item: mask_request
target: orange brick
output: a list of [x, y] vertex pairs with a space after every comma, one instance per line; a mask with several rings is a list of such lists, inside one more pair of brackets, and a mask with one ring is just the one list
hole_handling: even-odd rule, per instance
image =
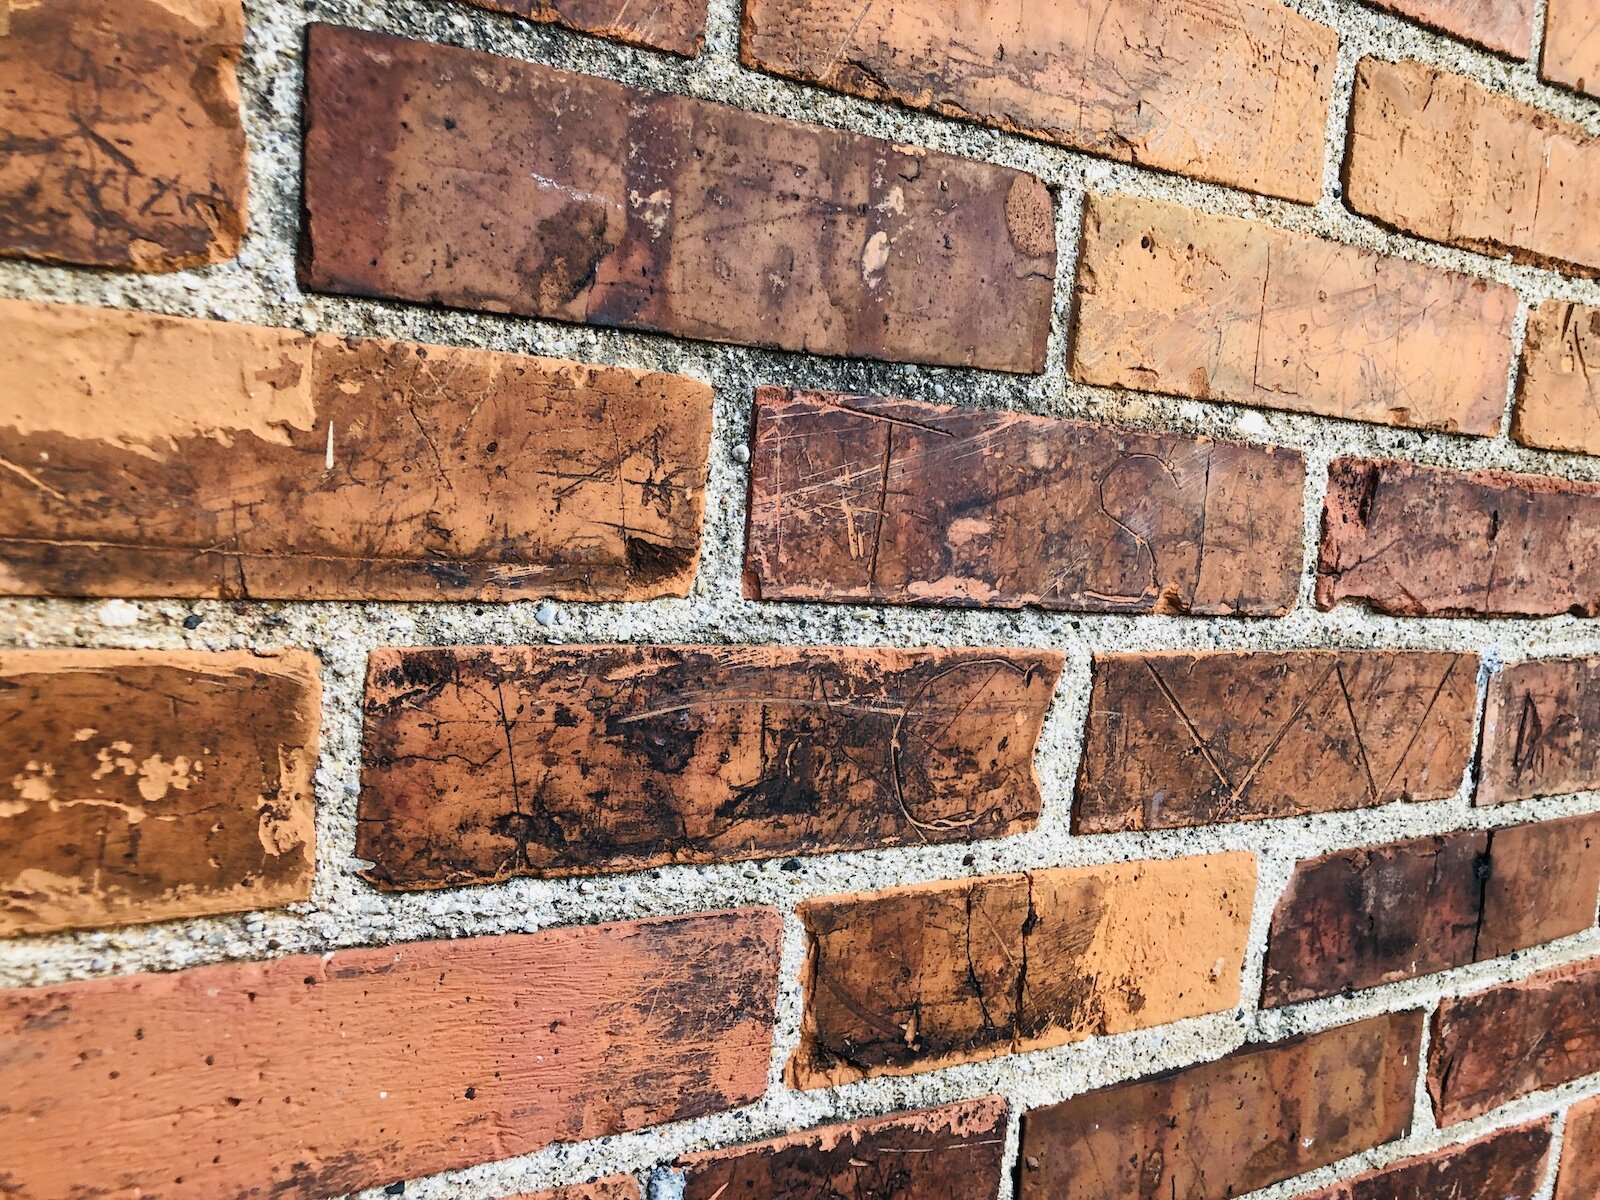
[[1472, 42], [1514, 58], [1526, 59], [1530, 53], [1534, 18], [1534, 0], [1367, 0], [1374, 6], [1412, 19], [1432, 29]]
[[1555, 1200], [1593, 1200], [1600, 1195], [1600, 1096], [1572, 1106], [1568, 1115]]
[[1540, 448], [1600, 455], [1600, 309], [1562, 301], [1547, 301], [1531, 310], [1523, 353], [1512, 434], [1522, 444]]
[[1591, 0], [1548, 0], [1545, 33], [1541, 63], [1541, 75], [1546, 81], [1563, 85], [1595, 97], [1600, 97], [1600, 16]]

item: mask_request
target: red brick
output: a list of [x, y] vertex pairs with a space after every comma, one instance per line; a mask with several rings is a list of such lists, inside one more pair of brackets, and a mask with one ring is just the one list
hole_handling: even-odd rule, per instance
[[1548, 1121], [1493, 1134], [1480, 1140], [1401, 1162], [1321, 1191], [1305, 1200], [1531, 1200], [1543, 1186], [1552, 1134]]
[[697, 565], [711, 418], [712, 389], [692, 378], [460, 348], [355, 339], [128, 312], [0, 300], [9, 376], [0, 400], [0, 455], [16, 467], [0, 473], [0, 594], [333, 599], [634, 599], [687, 594]]
[[1600, 485], [1491, 471], [1470, 473], [1400, 461], [1341, 458], [1331, 463], [1315, 599], [1326, 610], [1346, 600], [1360, 600], [1379, 612], [1407, 616], [1528, 617], [1600, 615]]
[[1088, 198], [1079, 268], [1071, 372], [1081, 382], [1396, 425], [1488, 436], [1498, 435], [1504, 408], [1517, 294], [1508, 287], [1237, 218], [1207, 214], [1174, 204], [1121, 195]]
[[525, 875], [556, 876], [637, 869], [675, 862], [707, 862], [1004, 837], [1035, 826], [1042, 801], [1031, 761], [1062, 664], [1058, 653], [1000, 649], [915, 651], [847, 648], [583, 646], [378, 650], [369, 657], [363, 785], [358, 812], [357, 854], [376, 864], [367, 877], [388, 889], [451, 886]]
[[1000, 1192], [1006, 1135], [1007, 1102], [998, 1096], [921, 1111], [827, 1127], [761, 1143], [687, 1156], [676, 1163], [676, 1175], [683, 1183], [682, 1200], [800, 1200], [850, 1197], [865, 1200], [984, 1200]]
[[1056, 251], [1052, 200], [1039, 179], [1014, 170], [500, 57], [323, 25], [311, 26], [308, 68], [303, 280], [316, 290], [428, 302], [786, 350], [1030, 372], [1042, 372], [1051, 314]]
[[1507, 665], [1489, 680], [1476, 800], [1481, 806], [1600, 788], [1600, 656], [1533, 660]]
[[799, 912], [810, 934], [800, 1046], [789, 1062], [790, 1079], [801, 1088], [829, 1086], [873, 1075], [909, 1073], [1164, 1024], [1188, 1017], [1230, 1010], [1239, 1002], [1241, 965], [1255, 896], [1255, 862], [1247, 853], [1055, 870], [931, 884], [808, 901]]
[[263, 1195], [306, 1200], [521, 1154], [555, 1141], [576, 1141], [740, 1106], [766, 1090], [777, 963], [778, 913], [754, 910], [510, 936], [344, 951], [1, 993], [0, 1144], [10, 1145], [5, 1177], [12, 1191], [35, 1200], [75, 1200], [86, 1195], [160, 1195], [165, 1200], [236, 1200]]
[[706, 16], [706, 0], [665, 0], [647, 5], [618, 4], [616, 0], [467, 0], [479, 7], [520, 16], [541, 24], [554, 24], [634, 45], [658, 49], [693, 58], [703, 48]]
[[1600, 903], [1600, 815], [1587, 815], [1498, 829], [1490, 833], [1490, 871], [1484, 897], [1483, 918], [1478, 937], [1477, 958], [1484, 961], [1586, 931], [1595, 925], [1597, 907]]
[[1525, 59], [1530, 55], [1534, 17], [1534, 0], [1367, 0], [1374, 6], [1412, 19], [1430, 28], [1477, 44], [1517, 59]]
[[1248, 1047], [1220, 1060], [1088, 1094], [1023, 1115], [1018, 1200], [1222, 1200], [1284, 1180], [1405, 1136], [1410, 1130], [1423, 1015], [1413, 1012], [1381, 1017], [1276, 1044]]
[[616, 1175], [595, 1180], [589, 1183], [552, 1189], [509, 1198], [509, 1200], [640, 1200], [641, 1195], [636, 1181], [632, 1176]]
[[1564, 1145], [1554, 1200], [1593, 1200], [1600, 1195], [1600, 1096], [1575, 1105], [1569, 1110], [1564, 1135]]
[[1518, 1098], [1600, 1072], [1600, 960], [1592, 960], [1549, 971], [1462, 998], [1444, 1000], [1435, 1014], [1428, 1072], [1429, 1088], [1439, 1124], [1448, 1125], [1476, 1118]]
[[245, 33], [240, 0], [47, 0], [16, 4], [0, 3], [0, 127], [6, 138], [0, 161], [0, 255], [164, 273], [236, 256], [247, 224], [248, 170], [236, 72]]
[[760, 388], [757, 397], [746, 571], [746, 592], [761, 599], [1054, 609], [1092, 612], [1280, 615], [1293, 603], [1301, 571], [1303, 458], [1289, 450], [1131, 431], [1017, 413], [953, 408], [900, 399]]
[[1548, 82], [1560, 84], [1600, 99], [1600, 24], [1591, 0], [1548, 0], [1540, 76]]
[[1087, 729], [1074, 810], [1075, 832], [1096, 833], [1190, 826], [1370, 807], [1402, 800], [1436, 800], [1456, 795], [1470, 757], [1477, 706], [1477, 657], [1465, 654], [1389, 651], [1214, 651], [1095, 655]]
[[1368, 58], [1358, 66], [1344, 179], [1346, 199], [1355, 211], [1407, 233], [1433, 241], [1588, 276], [1600, 275], [1600, 139], [1467, 79], [1411, 62], [1392, 64]]
[[749, 0], [744, 7], [743, 59], [747, 65], [875, 100], [887, 100], [1036, 137], [1093, 154], [1309, 203], [1320, 195], [1329, 93], [1337, 52], [1337, 34], [1270, 0], [1214, 0], [1203, 5], [1174, 5], [1157, 0], [1067, 0], [1007, 6], [950, 4], [945, 0], [900, 0], [863, 7], [854, 0], [815, 0], [799, 6], [775, 0]]
[[227, 652], [87, 650], [0, 651], [0, 779], [0, 842], [0, 937], [270, 908], [309, 898], [314, 870], [314, 784], [320, 724], [320, 686], [317, 659], [299, 650]]
[[1517, 441], [1532, 447], [1600, 455], [1600, 309], [1561, 301], [1547, 301], [1531, 310], [1522, 358], [1512, 433]]

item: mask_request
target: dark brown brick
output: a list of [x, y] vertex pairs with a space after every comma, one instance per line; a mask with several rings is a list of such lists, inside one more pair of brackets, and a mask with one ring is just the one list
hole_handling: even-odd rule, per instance
[[300, 651], [223, 652], [87, 650], [3, 651], [0, 657], [0, 937], [262, 909], [309, 898], [314, 870], [314, 787], [320, 720], [318, 660]]
[[698, 560], [712, 400], [709, 386], [686, 377], [452, 347], [307, 335], [293, 331], [109, 310], [0, 300], [9, 375], [0, 399], [0, 457], [25, 467], [0, 472], [0, 594], [333, 599], [639, 599], [688, 593]]
[[1400, 461], [1341, 458], [1331, 464], [1315, 600], [1325, 610], [1347, 600], [1360, 600], [1379, 612], [1408, 616], [1542, 617], [1566, 614], [1600, 616], [1600, 485], [1500, 472], [1464, 472]]
[[668, 0], [636, 5], [610, 0], [466, 0], [482, 8], [517, 15], [542, 24], [554, 24], [634, 45], [658, 49], [689, 57], [697, 56], [703, 46], [706, 17], [706, 0]]
[[1547, 1121], [1496, 1133], [1475, 1142], [1448, 1148], [1431, 1155], [1406, 1160], [1321, 1191], [1305, 1200], [1532, 1200], [1543, 1184], [1553, 1131]]
[[1223, 1200], [1300, 1174], [1405, 1136], [1410, 1130], [1423, 1015], [1412, 1012], [1381, 1017], [1276, 1044], [1248, 1047], [1218, 1061], [1088, 1094], [1023, 1115], [1019, 1200]]
[[831, 1086], [872, 1075], [908, 1073], [1066, 1043], [1228, 1010], [1236, 1005], [1257, 880], [1253, 856], [1238, 854], [1054, 870], [922, 885], [809, 901], [799, 911], [810, 935], [800, 1044], [789, 1063], [790, 1078], [799, 1087]]
[[247, 221], [248, 170], [236, 72], [245, 33], [240, 0], [38, 0], [0, 4], [0, 130], [5, 131], [0, 163], [0, 255], [151, 272], [172, 271], [230, 259], [238, 252]]
[[1476, 957], [1481, 961], [1577, 934], [1594, 927], [1600, 898], [1600, 815], [1589, 815], [1498, 829], [1490, 834], [1490, 867]]
[[844, 849], [998, 838], [1035, 825], [1041, 802], [1031, 758], [1061, 667], [1060, 654], [1017, 650], [907, 650], [842, 648], [581, 646], [378, 650], [369, 659], [363, 786], [358, 815], [357, 854], [376, 863], [368, 877], [385, 888], [441, 887], [526, 875], [557, 876]]
[[1295, 451], [1133, 431], [1022, 414], [946, 407], [909, 400], [760, 388], [757, 403], [746, 570], [747, 592], [762, 599], [1055, 609], [1096, 612], [1279, 615], [1293, 603], [1301, 568], [1303, 458]]
[[1009, 169], [472, 51], [313, 24], [308, 68], [303, 280], [317, 290], [429, 302], [787, 350], [1031, 372], [1043, 370], [1052, 304], [1055, 246], [1052, 198], [1038, 178]]
[[1508, 665], [1489, 680], [1476, 803], [1493, 804], [1600, 788], [1600, 656], [1534, 660]]
[[1600, 1195], [1600, 1096], [1572, 1106], [1568, 1114], [1555, 1200], [1593, 1200]]
[[767, 1088], [780, 922], [774, 910], [749, 910], [512, 936], [415, 943], [1, 992], [0, 1143], [8, 1146], [4, 1179], [11, 1193], [37, 1200], [143, 1195], [172, 1200], [314, 1200], [387, 1182], [524, 1154], [554, 1141], [577, 1141], [744, 1105]]
[[683, 1183], [682, 1200], [821, 1200], [847, 1197], [862, 1200], [987, 1200], [1000, 1192], [1006, 1133], [1007, 1102], [998, 1096], [921, 1111], [827, 1127], [761, 1143], [688, 1156], [678, 1161], [676, 1173]]
[[1459, 999], [1444, 999], [1434, 1017], [1428, 1081], [1439, 1124], [1448, 1125], [1478, 1117], [1520, 1097], [1600, 1072], [1600, 959], [1555, 969]]
[[900, 0], [863, 6], [855, 0], [812, 0], [799, 6], [776, 0], [749, 0], [744, 6], [743, 60], [751, 66], [876, 100], [887, 100], [1044, 139], [1089, 153], [1309, 203], [1320, 195], [1326, 119], [1338, 41], [1336, 33], [1271, 0], [1210, 0], [1204, 5], [1174, 5], [1158, 0], [1065, 0], [1005, 6], [952, 4], [945, 0]]
[[1376, 7], [1411, 18], [1428, 27], [1475, 43], [1517, 59], [1526, 59], [1531, 51], [1534, 0], [1366, 0]]
[[1081, 834], [1176, 827], [1370, 807], [1400, 800], [1439, 800], [1456, 794], [1470, 757], [1477, 700], [1476, 655], [1389, 651], [1216, 652], [1095, 655], [1088, 723], [1074, 814], [1074, 829]]

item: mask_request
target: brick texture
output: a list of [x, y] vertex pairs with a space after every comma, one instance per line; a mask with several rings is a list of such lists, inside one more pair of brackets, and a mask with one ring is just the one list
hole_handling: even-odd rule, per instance
[[1316, 593], [1318, 607], [1330, 608], [1346, 600], [1359, 600], [1381, 612], [1404, 616], [1543, 617], [1565, 614], [1600, 616], [1600, 485], [1575, 483], [1554, 478], [1491, 472], [1470, 473], [1398, 461], [1339, 458], [1332, 463], [1324, 515]]
[[805, 902], [799, 911], [810, 936], [800, 1045], [790, 1062], [790, 1079], [799, 1087], [827, 1086], [878, 1074], [902, 1074], [1147, 1027], [1232, 1008], [1239, 1000], [1241, 967], [1255, 891], [1255, 859], [1245, 853], [1210, 857], [1054, 870], [917, 886]]
[[895, 0], [864, 7], [853, 0], [816, 0], [801, 7], [775, 0], [752, 0], [744, 6], [743, 58], [747, 65], [873, 99], [888, 100], [1017, 132], [1102, 156], [1309, 203], [1320, 195], [1325, 124], [1337, 49], [1337, 34], [1270, 0], [1220, 0], [1202, 5], [1174, 5], [1155, 0], [1078, 0], [1010, 6], [953, 5], [940, 0]]
[[1493, 804], [1600, 788], [1600, 657], [1531, 660], [1507, 666], [1489, 680], [1477, 797], [1478, 804]]
[[1600, 1195], [1600, 1096], [1573, 1106], [1569, 1113], [1564, 1136], [1564, 1145], [1554, 1200], [1591, 1200]]
[[0, 130], [4, 131], [4, 154], [0, 156], [0, 255], [151, 272], [173, 271], [232, 258], [239, 250], [247, 219], [248, 167], [235, 70], [242, 51], [245, 24], [239, 0], [117, 0], [36, 0], [0, 6]]
[[1463, 832], [1338, 853], [1299, 864], [1274, 915], [1268, 945], [1263, 1004], [1270, 1007], [1349, 992], [1483, 961], [1592, 929], [1600, 899], [1600, 817], [1587, 816], [1485, 832]]
[[1149, 1200], [1177, 1196], [1189, 1200], [1222, 1200], [1289, 1178], [1405, 1136], [1410, 1128], [1422, 1025], [1421, 1013], [1404, 1013], [1377, 1018], [1280, 1043], [1247, 1048], [1219, 1060], [1151, 1079], [1094, 1092], [1023, 1115], [1018, 1200]]
[[703, 46], [706, 18], [706, 0], [666, 0], [648, 5], [619, 4], [614, 0], [466, 0], [482, 8], [520, 16], [541, 24], [554, 24], [635, 45], [658, 49], [689, 57], [697, 55]]
[[1517, 59], [1526, 59], [1530, 53], [1534, 20], [1534, 0], [1366, 0], [1376, 7], [1414, 20], [1430, 28], [1477, 44]]
[[9, 1050], [0, 1063], [0, 1142], [15, 1148], [5, 1163], [10, 1190], [37, 1200], [75, 1200], [86, 1195], [145, 1194], [180, 1200], [272, 1196], [308, 1200], [531, 1151], [553, 1141], [573, 1141], [743, 1105], [766, 1090], [779, 917], [762, 910], [312, 955], [0, 993], [0, 1032]]
[[637, 599], [687, 593], [698, 559], [711, 414], [711, 388], [681, 376], [578, 364], [471, 349], [305, 335], [293, 331], [96, 309], [0, 301], [9, 383], [0, 400], [0, 456], [21, 467], [0, 473], [0, 594], [356, 599], [505, 599], [550, 595], [575, 599]]
[[1543, 1186], [1552, 1134], [1548, 1121], [1496, 1133], [1477, 1141], [1399, 1163], [1314, 1194], [1305, 1200], [1531, 1200]]
[[689, 1156], [678, 1161], [676, 1173], [683, 1183], [682, 1200], [792, 1200], [858, 1197], [862, 1200], [986, 1200], [1000, 1191], [1005, 1144], [1007, 1104], [1003, 1098], [991, 1097], [923, 1111], [828, 1127], [766, 1142]]
[[565, 875], [844, 849], [973, 840], [1017, 833], [1035, 824], [1042, 804], [1031, 758], [1061, 667], [1061, 655], [1017, 650], [897, 650], [596, 646], [374, 651], [369, 661], [363, 788], [358, 815], [357, 854], [377, 864], [368, 876], [382, 887], [437, 887], [529, 875]]
[[762, 599], [1055, 609], [1092, 612], [1278, 615], [1293, 603], [1301, 567], [1303, 459], [1294, 451], [1131, 431], [1023, 414], [946, 407], [908, 400], [762, 388], [757, 397], [746, 566], [746, 592]]
[[1534, 447], [1600, 455], [1600, 309], [1561, 301], [1548, 301], [1533, 308], [1529, 315], [1511, 434], [1522, 444]]
[[1428, 240], [1590, 276], [1600, 275], [1600, 140], [1533, 108], [1487, 90], [1471, 80], [1410, 62], [1393, 64], [1365, 58], [1358, 67], [1344, 180], [1347, 201], [1358, 213]]
[[1478, 1117], [1522, 1096], [1600, 1072], [1600, 966], [1598, 959], [1552, 970], [1458, 999], [1445, 999], [1434, 1016], [1428, 1082], [1438, 1122], [1443, 1126]]
[[1128, 196], [1090, 196], [1086, 209], [1078, 275], [1071, 375], [1082, 382], [1389, 424], [1489, 436], [1500, 432], [1518, 296], [1507, 287], [1252, 222]]
[[1548, 0], [1545, 33], [1541, 64], [1541, 77], [1600, 99], [1600, 25], [1590, 0]]
[[1040, 180], [1013, 170], [466, 50], [315, 24], [310, 30], [305, 196], [308, 235], [301, 274], [312, 289], [429, 302], [789, 350], [1031, 372], [1043, 370], [1056, 262], [1052, 200]]
[[1436, 800], [1456, 795], [1471, 755], [1477, 699], [1477, 657], [1465, 654], [1388, 651], [1218, 652], [1097, 654], [1073, 820], [1076, 833], [1097, 833], [1178, 827], [1371, 807], [1400, 800]]
[[630, 1176], [616, 1175], [595, 1180], [589, 1183], [524, 1194], [508, 1200], [641, 1200], [641, 1194], [636, 1181]]
[[0, 827], [0, 937], [269, 908], [309, 898], [314, 867], [313, 780], [320, 724], [320, 685], [316, 658], [299, 651], [202, 652], [186, 651], [0, 651]]

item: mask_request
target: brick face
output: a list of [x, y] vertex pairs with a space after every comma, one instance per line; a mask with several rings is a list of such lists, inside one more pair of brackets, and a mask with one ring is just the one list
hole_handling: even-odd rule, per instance
[[1105, 1089], [1024, 1114], [1018, 1200], [1147, 1200], [1177, 1196], [1190, 1200], [1223, 1200], [1306, 1172], [1405, 1136], [1410, 1129], [1422, 1023], [1419, 1012], [1376, 1018], [1281, 1043], [1248, 1047], [1222, 1059], [1147, 1080]]
[[1571, 1107], [1564, 1134], [1564, 1145], [1554, 1200], [1591, 1200], [1600, 1194], [1600, 1096]]
[[1366, 0], [1376, 7], [1414, 20], [1430, 28], [1483, 46], [1518, 59], [1526, 59], [1530, 53], [1534, 18], [1534, 0]]
[[1482, 961], [1592, 929], [1600, 899], [1600, 816], [1587, 815], [1494, 830], [1490, 838], [1490, 874], [1485, 889], [1483, 919], [1478, 938], [1477, 957]]
[[1561, 301], [1546, 301], [1530, 311], [1511, 433], [1520, 443], [1534, 447], [1600, 455], [1600, 309]]
[[1600, 140], [1533, 108], [1487, 90], [1471, 80], [1410, 62], [1393, 64], [1365, 58], [1358, 67], [1345, 176], [1346, 199], [1356, 212], [1429, 240], [1589, 276], [1600, 275]]
[[1457, 1146], [1363, 1175], [1310, 1196], [1305, 1200], [1447, 1200], [1531, 1200], [1543, 1185], [1551, 1140], [1551, 1126], [1545, 1121], [1499, 1133], [1462, 1146]]
[[790, 1078], [800, 1087], [828, 1086], [878, 1074], [902, 1074], [1168, 1023], [1182, 1018], [1229, 1010], [1239, 999], [1241, 965], [1255, 892], [1255, 860], [1245, 853], [1200, 858], [1053, 870], [912, 887], [805, 902], [800, 911], [810, 936], [801, 1042], [790, 1063]]
[[1036, 824], [1042, 800], [1032, 766], [1033, 750], [1062, 665], [1059, 654], [1013, 650], [894, 650], [595, 646], [375, 651], [370, 660], [357, 854], [377, 864], [368, 876], [384, 887], [435, 887], [529, 875], [566, 875], [854, 848], [974, 840], [1019, 832]]
[[762, 599], [1055, 609], [1093, 612], [1279, 615], [1295, 597], [1301, 565], [1303, 458], [1294, 451], [1137, 432], [1029, 415], [947, 407], [909, 400], [765, 388], [758, 389], [746, 564], [746, 591]]
[[1013, 170], [461, 49], [315, 24], [309, 40], [305, 196], [308, 240], [301, 273], [313, 289], [420, 301], [788, 350], [1030, 372], [1043, 370], [1056, 256], [1052, 200], [1040, 180]]
[[19, 1149], [6, 1163], [11, 1189], [38, 1200], [77, 1198], [86, 1179], [126, 1192], [194, 1200], [272, 1195], [307, 1200], [527, 1152], [551, 1142], [578, 1140], [734, 1107], [755, 1100], [766, 1088], [777, 954], [778, 914], [754, 911], [348, 951], [0, 993], [0, 1032], [8, 1046], [0, 1077], [9, 1104], [0, 1114], [0, 1142]]
[[1478, 1117], [1522, 1096], [1600, 1072], [1600, 1025], [1594, 1017], [1600, 1009], [1600, 959], [1552, 970], [1461, 998], [1443, 1000], [1434, 1018], [1428, 1075], [1429, 1088], [1439, 1124], [1448, 1125]]
[[744, 6], [743, 58], [747, 65], [873, 99], [888, 100], [1033, 136], [1089, 153], [1308, 203], [1320, 195], [1325, 123], [1337, 48], [1335, 33], [1270, 0], [1221, 0], [1203, 5], [1170, 5], [1157, 0], [1079, 0], [1020, 6], [952, 5], [939, 0], [900, 0], [864, 8], [852, 0], [821, 0], [797, 7], [774, 0], [752, 0]]
[[0, 400], [0, 456], [29, 468], [0, 475], [0, 594], [359, 599], [519, 598], [634, 599], [687, 593], [698, 559], [711, 414], [711, 388], [685, 377], [450, 347], [306, 335], [287, 330], [85, 308], [0, 301], [10, 360], [9, 386]]
[[666, 0], [647, 6], [619, 5], [612, 0], [466, 0], [480, 8], [521, 16], [540, 24], [555, 24], [623, 42], [692, 57], [698, 54], [703, 45], [706, 17], [706, 0]]
[[1600, 99], [1600, 22], [1596, 21], [1591, 0], [1548, 0], [1540, 76], [1549, 82], [1561, 84]]
[[244, 20], [239, 0], [117, 0], [52, 0], [0, 6], [0, 123], [6, 140], [0, 163], [0, 255], [149, 272], [173, 271], [232, 258], [239, 251], [247, 219], [248, 167], [235, 70], [243, 48]]
[[313, 779], [320, 726], [320, 688], [317, 659], [300, 651], [207, 653], [190, 651], [0, 651], [0, 782], [0, 843], [0, 937], [270, 908], [309, 898], [314, 867]]
[[1330, 608], [1346, 600], [1359, 600], [1381, 612], [1406, 616], [1521, 617], [1600, 614], [1600, 485], [1575, 483], [1554, 478], [1493, 472], [1470, 473], [1398, 461], [1340, 458], [1332, 462], [1324, 515], [1316, 593], [1318, 607]]
[[1074, 815], [1074, 831], [1088, 833], [1167, 828], [1376, 806], [1402, 799], [1439, 800], [1456, 794], [1471, 753], [1476, 705], [1477, 658], [1472, 655], [1379, 651], [1234, 652], [1097, 654]]
[[1493, 804], [1600, 788], [1600, 657], [1531, 660], [1506, 666], [1489, 680], [1476, 803]]
[[1083, 382], [1396, 425], [1493, 436], [1501, 429], [1517, 296], [1510, 288], [1264, 225], [1128, 196], [1091, 196], [1087, 204], [1078, 278], [1071, 374]]

